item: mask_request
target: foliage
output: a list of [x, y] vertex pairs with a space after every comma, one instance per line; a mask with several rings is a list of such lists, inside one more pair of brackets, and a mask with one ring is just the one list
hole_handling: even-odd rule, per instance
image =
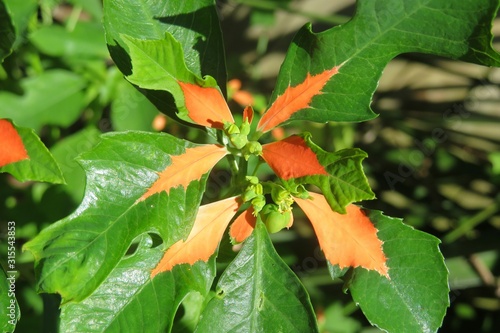
[[[60, 208], [39, 219], [50, 224], [24, 244], [25, 256], [33, 255], [37, 292], [61, 295], [60, 332], [183, 331], [316, 332], [325, 329], [307, 289], [275, 248], [273, 239], [302, 226], [309, 219], [333, 281], [340, 278], [371, 324], [389, 332], [415, 331], [436, 332], [441, 325], [449, 303], [448, 271], [439, 248], [439, 239], [374, 209], [366, 208], [375, 195], [361, 164], [369, 154], [348, 144], [329, 152], [304, 127], [289, 136], [279, 137], [279, 131], [306, 122], [365, 122], [378, 116], [370, 106], [383, 70], [394, 57], [409, 52], [432, 54], [489, 66], [499, 66], [500, 56], [491, 46], [491, 24], [498, 7], [498, 1], [465, 1], [452, 5], [442, 0], [419, 2], [358, 0], [356, 13], [348, 23], [315, 34], [308, 23], [292, 39], [267, 107], [257, 111], [245, 104], [241, 113], [231, 111], [227, 93], [236, 100], [234, 87], [228, 86], [223, 39], [215, 1], [181, 1], [105, 0], [102, 9], [99, 1], [72, 1], [71, 12], [56, 26], [48, 13], [58, 5], [50, 0], [41, 3], [42, 23], [35, 23], [36, 2], [1, 1], [1, 7], [0, 59], [5, 58], [0, 107], [0, 172], [8, 172], [20, 182], [33, 181], [67, 185], [34, 184], [32, 199], [61, 206], [64, 200], [80, 205], [72, 212]], [[209, 191], [212, 178], [220, 169], [231, 179], [215, 192]], [[406, 180], [402, 175], [384, 172], [383, 176], [390, 187]], [[103, 63], [108, 56], [104, 42], [116, 67]], [[22, 69], [15, 60], [22, 59], [30, 65]], [[12, 324], [1, 322], [3, 331], [12, 330]], [[24, 40], [26, 29], [30, 30], [27, 45]], [[11, 300], [2, 294], [1, 304]], [[87, 182], [82, 192], [82, 176]], [[436, 132], [435, 141], [444, 137]], [[99, 135], [98, 129], [111, 132]], [[286, 8], [285, 2], [275, 6]]]

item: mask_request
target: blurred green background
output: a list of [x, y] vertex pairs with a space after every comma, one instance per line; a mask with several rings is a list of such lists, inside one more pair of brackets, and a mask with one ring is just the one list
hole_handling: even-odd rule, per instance
[[[393, 60], [385, 70], [371, 108], [381, 115], [377, 119], [360, 124], [332, 123], [293, 123], [275, 136], [288, 135], [306, 130], [313, 134], [313, 141], [327, 150], [332, 151], [348, 147], [359, 147], [369, 153], [364, 166], [378, 200], [363, 203], [367, 208], [383, 210], [386, 215], [404, 218], [406, 223], [442, 239], [441, 248], [450, 272], [451, 305], [440, 332], [500, 332], [500, 197], [498, 193], [500, 182], [500, 69], [484, 67], [421, 54], [405, 54]], [[98, 142], [101, 132], [130, 130], [163, 131], [199, 143], [207, 139], [203, 131], [182, 126], [163, 116], [123, 78], [110, 59], [103, 36], [101, 0], [4, 0], [11, 13], [17, 31], [14, 53], [7, 57], [0, 69], [0, 118], [12, 118], [18, 126], [33, 127], [58, 161], [68, 185], [53, 185], [41, 183], [20, 183], [6, 174], [0, 174], [0, 248], [2, 266], [4, 261], [7, 220], [17, 224], [18, 265], [17, 296], [23, 314], [15, 332], [56, 332], [59, 300], [56, 295], [40, 295], [36, 293], [32, 258], [29, 253], [21, 253], [21, 246], [45, 227], [72, 212], [83, 197], [85, 175], [73, 158], [91, 148]], [[355, 8], [352, 0], [229, 0], [217, 2], [224, 35], [229, 78], [234, 79], [229, 86], [230, 105], [234, 113], [241, 113], [239, 102], [251, 100], [256, 110], [262, 112], [272, 91], [285, 52], [296, 31], [307, 22], [312, 22], [316, 32], [344, 23], [353, 15]], [[310, 226], [304, 219], [297, 218], [294, 228], [274, 235], [273, 239], [278, 251], [302, 280], [311, 296], [322, 332], [378, 332], [366, 320], [348, 294], [343, 293], [341, 281], [332, 281]], [[212, 172], [204, 201], [209, 202], [222, 195], [230, 179], [223, 164]], [[500, 22], [494, 22], [493, 33], [500, 36]], [[262, 177], [270, 176], [269, 170], [262, 170]]]

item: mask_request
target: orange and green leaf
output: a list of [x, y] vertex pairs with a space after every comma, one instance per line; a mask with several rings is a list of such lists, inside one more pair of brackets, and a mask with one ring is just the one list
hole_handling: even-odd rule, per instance
[[165, 170], [159, 173], [159, 177], [142, 197], [138, 201], [144, 200], [154, 194], [164, 191], [168, 192], [173, 188], [180, 186], [186, 188], [191, 181], [198, 180], [206, 173], [223, 157], [227, 154], [227, 150], [223, 146], [212, 144], [207, 145], [202, 145], [192, 148], [187, 148], [183, 154], [171, 156], [171, 164], [167, 166]]
[[184, 263], [192, 265], [201, 260], [206, 262], [215, 252], [220, 241], [227, 226], [236, 213], [241, 203], [238, 197], [232, 197], [206, 205], [200, 207], [192, 228], [186, 240], [180, 240], [171, 246], [166, 252], [158, 264], [151, 272], [151, 278], [162, 272], [169, 271], [175, 266]]
[[257, 127], [258, 131], [263, 132], [267, 132], [280, 124], [290, 119], [293, 114], [303, 109], [309, 108], [313, 97], [320, 94], [324, 86], [332, 76], [338, 73], [340, 66], [336, 66], [313, 76], [308, 73], [304, 81], [296, 86], [287, 88], [282, 95], [280, 95], [262, 117]]
[[12, 123], [4, 119], [0, 119], [0, 167], [4, 166], [8, 164], [24, 160], [29, 158], [27, 151], [20, 136], [17, 131], [12, 124]]
[[307, 144], [303, 138], [297, 135], [293, 135], [283, 140], [263, 145], [263, 150], [262, 157], [279, 177], [285, 180], [307, 176], [316, 175], [328, 175], [328, 173], [318, 160], [316, 155]]
[[361, 267], [370, 270], [375, 270], [381, 275], [389, 279], [389, 269], [386, 264], [387, 260], [382, 247], [383, 243], [377, 236], [378, 231], [370, 220], [365, 214], [361, 208], [352, 204], [346, 207], [347, 214], [340, 214], [333, 211], [323, 195], [314, 193], [310, 193], [312, 199], [305, 199], [295, 198], [296, 202], [305, 213], [313, 226], [321, 248], [329, 262], [333, 265], [338, 265], [342, 269], [346, 267]]
[[223, 128], [223, 123], [225, 122], [235, 123], [227, 103], [217, 87], [202, 87], [198, 85], [179, 81], [179, 84], [183, 92], [186, 106], [188, 113], [188, 117], [198, 124], [203, 126], [221, 129]]
[[231, 226], [229, 232], [230, 236], [234, 241], [235, 243], [239, 243], [243, 242], [246, 238], [250, 236], [252, 232], [255, 227], [256, 222], [256, 218], [254, 215], [254, 211], [252, 207], [250, 207], [237, 217]]

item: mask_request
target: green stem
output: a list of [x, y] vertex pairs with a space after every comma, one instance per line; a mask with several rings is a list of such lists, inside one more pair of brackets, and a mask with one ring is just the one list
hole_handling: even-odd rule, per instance
[[450, 243], [456, 240], [467, 233], [471, 230], [476, 226], [498, 212], [500, 209], [500, 203], [497, 202], [484, 209], [461, 224], [454, 230], [446, 234], [443, 238], [443, 243]]
[[80, 6], [74, 6], [69, 17], [68, 18], [66, 25], [66, 29], [70, 32], [71, 32], [75, 29], [76, 25], [78, 22], [82, 11], [82, 7]]
[[307, 12], [300, 10], [294, 9], [287, 5], [280, 4], [275, 2], [262, 0], [233, 0], [237, 3], [245, 5], [256, 8], [267, 10], [275, 10], [280, 9], [288, 12], [293, 14], [297, 14], [308, 18], [314, 21], [319, 22], [328, 23], [333, 25], [337, 25], [346, 23], [350, 18], [346, 16], [333, 14], [327, 17], [315, 14], [316, 13]]

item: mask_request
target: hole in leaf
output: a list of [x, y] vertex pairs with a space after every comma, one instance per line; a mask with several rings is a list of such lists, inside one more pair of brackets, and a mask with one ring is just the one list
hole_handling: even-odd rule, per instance
[[223, 298], [225, 294], [225, 292], [222, 288], [221, 290], [217, 291], [216, 296], [219, 298]]

